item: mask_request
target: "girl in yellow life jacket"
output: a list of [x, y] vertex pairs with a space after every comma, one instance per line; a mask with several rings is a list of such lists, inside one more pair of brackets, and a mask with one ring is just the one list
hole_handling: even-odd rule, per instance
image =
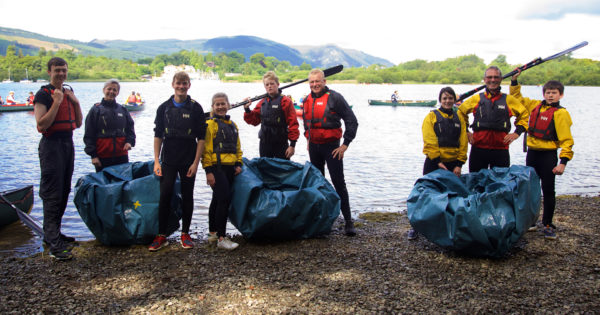
[[237, 125], [231, 121], [227, 112], [230, 106], [227, 95], [223, 93], [216, 93], [212, 99], [211, 117], [207, 122], [205, 145], [202, 161], [202, 165], [206, 173], [207, 183], [213, 190], [212, 198], [209, 210], [209, 242], [217, 242], [217, 247], [221, 249], [230, 250], [236, 249], [240, 245], [228, 239], [225, 235], [228, 211], [232, 196], [231, 187], [235, 176], [242, 172], [242, 154]]
[[[510, 93], [524, 105], [530, 113], [528, 127], [526, 165], [534, 168], [541, 180], [544, 209], [542, 219], [543, 232], [546, 239], [556, 240], [556, 227], [552, 222], [555, 209], [555, 175], [562, 175], [568, 162], [574, 157], [572, 149], [574, 142], [570, 129], [572, 121], [568, 111], [560, 105], [560, 100], [564, 94], [564, 87], [562, 83], [552, 80], [547, 82], [543, 88], [544, 101], [530, 99], [522, 96], [520, 90], [520, 86], [517, 81], [520, 71], [512, 77]], [[560, 164], [556, 153], [560, 147]], [[530, 230], [537, 230], [535, 224]]]

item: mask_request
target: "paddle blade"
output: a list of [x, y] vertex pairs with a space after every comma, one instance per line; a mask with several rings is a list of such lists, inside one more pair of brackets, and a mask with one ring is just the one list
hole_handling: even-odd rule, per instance
[[41, 237], [45, 236], [44, 235], [43, 230], [38, 223], [36, 223], [35, 219], [34, 219], [26, 213], [17, 208], [14, 204], [7, 199], [1, 194], [0, 193], [0, 198], [12, 208], [17, 214], [21, 221], [27, 226], [32, 229], [35, 233]]
[[342, 71], [343, 69], [343, 65], [339, 65], [323, 70], [325, 77], [336, 74]]
[[587, 41], [584, 41], [570, 48], [553, 55], [543, 59], [543, 62], [557, 58], [561, 56], [569, 53], [573, 51], [581, 48], [589, 44]]

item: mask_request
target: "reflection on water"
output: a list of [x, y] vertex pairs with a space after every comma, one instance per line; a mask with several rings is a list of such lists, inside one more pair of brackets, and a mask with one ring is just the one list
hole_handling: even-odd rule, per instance
[[[394, 90], [398, 90], [402, 99], [432, 99], [437, 97], [441, 85], [365, 85], [343, 84], [329, 86], [335, 90], [341, 92], [352, 105], [359, 122], [357, 138], [351, 144], [345, 155], [346, 180], [350, 196], [351, 207], [354, 215], [366, 211], [399, 211], [405, 209], [407, 197], [415, 181], [421, 176], [423, 162], [421, 128], [422, 120], [432, 108], [412, 108], [368, 106], [367, 99], [387, 99]], [[569, 110], [574, 123], [572, 130], [575, 141], [575, 155], [573, 161], [569, 162], [564, 175], [557, 178], [557, 194], [582, 193], [596, 193], [600, 191], [600, 172], [590, 172], [599, 162], [600, 150], [597, 139], [585, 132], [596, 128], [592, 113], [598, 110], [600, 87], [567, 87], [561, 104]], [[42, 204], [38, 196], [40, 171], [37, 151], [40, 135], [36, 130], [32, 112], [0, 113], [0, 144], [2, 151], [0, 158], [0, 191], [31, 184], [35, 186], [35, 200], [32, 216], [42, 222]], [[145, 111], [132, 113], [137, 136], [137, 145], [130, 153], [130, 161], [144, 161], [153, 159], [153, 122], [156, 108], [173, 93], [169, 83], [123, 83], [118, 101], [122, 102], [131, 91], [140, 92], [148, 107]], [[190, 93], [208, 111], [212, 95], [217, 92], [227, 92], [232, 103], [264, 93], [264, 89], [260, 83], [239, 84], [210, 81], [193, 81]], [[199, 171], [196, 181], [194, 214], [191, 231], [194, 237], [203, 238], [207, 230], [207, 211], [211, 196], [211, 189], [206, 185], [204, 171]], [[14, 245], [17, 251], [25, 253], [40, 249], [41, 241], [21, 226], [16, 225], [0, 230], [0, 254], [4, 252]], [[238, 124], [244, 156], [249, 158], [258, 157], [258, 127], [247, 125], [243, 120], [243, 109], [237, 108], [230, 112], [233, 120]], [[94, 238], [80, 218], [72, 201], [73, 192], [63, 220], [63, 232], [83, 240]], [[101, 100], [102, 83], [71, 83], [80, 102], [85, 116], [92, 105]], [[78, 178], [94, 170], [89, 157], [83, 151], [83, 127], [73, 132], [76, 151], [75, 170], [72, 183], [73, 189]], [[29, 91], [36, 92], [40, 84], [0, 84], [0, 95], [5, 95], [10, 91], [14, 91], [18, 99], [24, 99]], [[301, 137], [292, 160], [304, 164], [308, 159], [305, 139]], [[511, 163], [524, 165], [525, 157], [519, 140], [511, 148]], [[287, 89], [285, 93], [298, 99], [309, 91], [307, 83]], [[523, 95], [534, 98], [542, 97], [541, 87], [523, 87]], [[474, 86], [452, 86], [459, 93], [470, 90]], [[236, 233], [235, 229], [229, 224], [229, 232]]]

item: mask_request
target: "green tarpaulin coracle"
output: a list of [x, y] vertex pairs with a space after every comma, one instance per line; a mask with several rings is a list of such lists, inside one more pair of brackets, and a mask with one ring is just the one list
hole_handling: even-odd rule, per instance
[[[100, 172], [87, 175], [80, 178], [76, 184], [74, 202], [81, 217], [98, 241], [106, 245], [120, 245], [147, 244], [151, 242], [158, 232], [158, 207], [160, 191], [160, 179], [153, 174], [153, 161], [129, 163], [107, 167]], [[177, 179], [171, 205], [172, 212], [169, 218], [168, 229], [169, 235], [178, 229], [181, 216], [181, 197], [179, 191], [179, 181]]]
[[417, 180], [407, 201], [407, 214], [413, 228], [432, 242], [442, 247], [471, 255], [497, 257], [503, 256], [538, 218], [540, 206], [541, 193], [539, 177], [531, 167], [514, 165], [509, 168], [501, 168], [485, 169], [478, 172], [463, 175], [459, 178], [449, 171], [437, 170]]
[[230, 222], [248, 239], [274, 239], [278, 240], [295, 239], [304, 239], [324, 235], [330, 233], [332, 225], [340, 213], [340, 199], [333, 187], [313, 165], [308, 162], [304, 165], [286, 160], [273, 158], [258, 158], [251, 160], [244, 159], [243, 172], [236, 176], [233, 186], [233, 198], [229, 214]]

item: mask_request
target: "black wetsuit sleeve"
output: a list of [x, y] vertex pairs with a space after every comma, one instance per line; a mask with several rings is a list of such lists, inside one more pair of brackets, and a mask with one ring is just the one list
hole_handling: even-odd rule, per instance
[[97, 116], [97, 111], [94, 105], [89, 111], [86, 117], [85, 122], [85, 128], [83, 140], [85, 145], [84, 151], [92, 158], [97, 158], [96, 142], [96, 138], [97, 132], [96, 128]]
[[349, 105], [341, 94], [336, 92], [331, 94], [334, 98], [334, 110], [341, 118], [344, 122], [345, 130], [343, 136], [344, 140], [343, 142], [347, 147], [353, 141], [356, 136], [357, 131], [358, 127], [358, 122], [356, 117]]

